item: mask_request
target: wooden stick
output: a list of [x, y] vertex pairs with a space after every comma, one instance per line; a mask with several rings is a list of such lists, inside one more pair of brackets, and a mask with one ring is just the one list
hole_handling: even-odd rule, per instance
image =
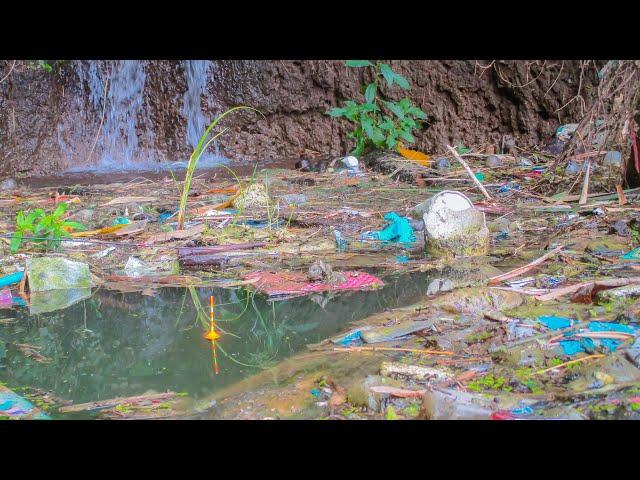
[[579, 201], [579, 205], [584, 205], [587, 203], [588, 195], [589, 183], [590, 175], [591, 163], [589, 160], [587, 163], [587, 168], [583, 184], [582, 192]]
[[370, 352], [379, 351], [398, 351], [415, 353], [419, 354], [436, 355], [444, 355], [448, 356], [455, 355], [454, 352], [448, 351], [443, 351], [425, 350], [405, 348], [391, 347], [349, 347], [339, 348], [337, 347], [333, 349], [334, 351], [351, 352], [372, 351]]
[[623, 190], [621, 185], [616, 185], [616, 189], [620, 206], [624, 205], [629, 202], [628, 201]]
[[463, 160], [455, 149], [448, 145], [446, 146], [449, 150], [462, 165], [466, 171], [473, 181], [483, 194], [489, 201], [493, 199], [481, 183], [476, 177], [466, 162]]
[[557, 298], [573, 293], [586, 286], [595, 285], [613, 288], [633, 284], [640, 283], [640, 277], [630, 277], [626, 278], [608, 278], [584, 282], [557, 289], [545, 294], [536, 296], [535, 298], [540, 301], [545, 301], [554, 300]]
[[549, 368], [537, 371], [532, 375], [538, 375], [544, 373], [564, 367], [572, 364], [576, 364], [590, 359], [602, 358], [607, 355], [601, 354], [593, 354], [595, 355], [590, 355], [574, 360], [569, 361]]
[[177, 396], [177, 393], [173, 392], [166, 392], [168, 393], [153, 394], [130, 397], [120, 397], [112, 399], [66, 406], [59, 409], [60, 413], [69, 413], [114, 407], [123, 404], [135, 404], [144, 401], [167, 401]]
[[488, 282], [489, 285], [494, 285], [506, 280], [519, 276], [527, 272], [537, 266], [541, 264], [548, 259], [560, 251], [564, 246], [559, 246], [541, 257], [526, 265], [517, 268], [509, 272], [496, 276], [490, 278]]

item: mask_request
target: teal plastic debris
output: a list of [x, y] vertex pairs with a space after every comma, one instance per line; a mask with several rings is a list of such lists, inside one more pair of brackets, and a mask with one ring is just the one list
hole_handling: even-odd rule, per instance
[[24, 273], [25, 272], [17, 272], [0, 278], [0, 287], [3, 287], [9, 285], [18, 283], [22, 280]]
[[51, 419], [50, 417], [38, 409], [27, 400], [6, 387], [0, 385], [0, 416], [4, 417], [8, 417], [12, 419], [28, 419], [47, 420]]
[[347, 241], [339, 230], [334, 230], [334, 236], [336, 241], [337, 247], [339, 252], [343, 252], [346, 249], [347, 245]]
[[539, 316], [538, 319], [539, 322], [542, 323], [551, 330], [554, 330], [571, 327], [573, 323], [573, 320], [565, 317], [553, 316]]
[[559, 342], [564, 354], [567, 355], [573, 355], [580, 352], [591, 351], [595, 351], [595, 345], [592, 339], [587, 338], [583, 338], [579, 340], [564, 340]]
[[409, 257], [405, 255], [397, 255], [396, 257], [396, 261], [399, 263], [408, 263], [409, 261]]
[[620, 259], [627, 260], [639, 260], [640, 258], [640, 247], [638, 247], [623, 255], [619, 257]]
[[416, 239], [409, 219], [405, 217], [401, 217], [395, 212], [389, 212], [384, 217], [385, 220], [391, 223], [381, 231], [373, 232], [365, 232], [362, 236], [363, 239], [368, 239], [379, 240], [385, 242], [410, 243], [415, 242]]
[[114, 220], [113, 224], [114, 226], [117, 225], [123, 225], [130, 224], [131, 222], [128, 218], [124, 217], [118, 217]]
[[475, 173], [475, 178], [481, 182], [483, 182], [485, 180], [485, 176], [484, 176], [483, 172], [479, 171]]
[[[593, 352], [597, 346], [605, 347], [610, 352], [615, 352], [618, 347], [622, 344], [622, 341], [613, 339], [598, 339], [595, 341], [590, 338], [583, 338], [579, 340], [563, 340], [559, 342], [564, 354], [569, 355], [573, 355], [580, 352]], [[591, 321], [587, 329], [593, 332], [609, 331], [633, 334], [637, 333], [635, 328], [631, 326], [618, 323]], [[569, 332], [564, 335], [569, 337], [574, 334]]]
[[321, 395], [321, 391], [317, 389], [314, 389], [310, 390], [310, 392], [313, 396], [317, 397]]
[[596, 332], [597, 331], [611, 331], [624, 333], [635, 334], [636, 330], [631, 326], [618, 323], [592, 321], [589, 324], [589, 330]]

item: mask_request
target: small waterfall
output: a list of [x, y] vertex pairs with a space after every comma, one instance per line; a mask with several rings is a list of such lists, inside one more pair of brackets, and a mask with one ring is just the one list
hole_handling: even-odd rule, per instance
[[[144, 100], [162, 95], [166, 90], [155, 92], [147, 81], [147, 69], [154, 67], [152, 62], [132, 60], [78, 62], [76, 70], [83, 95], [77, 95], [75, 102], [81, 121], [66, 121], [57, 128], [58, 144], [69, 168], [68, 172], [96, 171], [153, 170], [186, 166], [188, 155], [183, 152], [194, 149], [212, 118], [208, 118], [212, 105], [207, 93], [207, 84], [215, 73], [213, 62], [204, 60], [182, 61], [186, 90], [176, 89], [177, 82], [166, 82], [173, 94], [170, 104], [179, 106], [162, 111], [160, 118], [173, 117], [169, 122], [184, 128], [184, 137], [187, 143], [181, 153], [163, 147], [173, 141], [166, 138], [167, 133], [162, 124], [157, 126], [153, 120], [158, 118], [157, 109], [154, 117], [151, 103]], [[219, 144], [215, 143], [201, 156], [199, 167], [209, 167], [229, 161], [219, 154]], [[102, 126], [98, 135], [99, 122], [102, 118]], [[105, 100], [105, 87], [108, 81], [107, 94]], [[87, 164], [89, 153], [92, 159]], [[95, 141], [95, 148], [90, 151]]]
[[[99, 164], [107, 168], [120, 168], [125, 169], [135, 162], [139, 163], [143, 159], [138, 147], [137, 123], [138, 117], [143, 101], [143, 93], [146, 77], [143, 66], [140, 61], [125, 60], [117, 63], [111, 75], [107, 97], [107, 108], [101, 138], [103, 149]], [[95, 98], [96, 91], [93, 89], [92, 99]]]
[[[207, 119], [203, 113], [203, 99], [204, 101], [206, 110], [210, 110], [206, 89], [209, 77], [212, 71], [212, 65], [211, 61], [205, 60], [191, 60], [184, 61], [185, 69], [185, 76], [187, 84], [187, 89], [183, 98], [183, 105], [181, 113], [187, 121], [186, 130], [186, 136], [190, 146], [195, 149], [200, 139], [208, 125], [213, 119]], [[200, 166], [210, 166], [227, 161], [219, 153], [218, 143], [214, 142], [201, 157], [199, 163]]]

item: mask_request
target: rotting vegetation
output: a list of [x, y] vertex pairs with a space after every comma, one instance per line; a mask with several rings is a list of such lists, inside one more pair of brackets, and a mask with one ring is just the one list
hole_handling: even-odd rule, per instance
[[[613, 162], [610, 148], [628, 148], [630, 124], [619, 120], [634, 116], [637, 84], [615, 106], [609, 126], [616, 143], [581, 132], [581, 121], [571, 134], [561, 129], [553, 142], [562, 141], [566, 150], [497, 145], [445, 149], [425, 162], [384, 150], [369, 152], [356, 167], [339, 159], [303, 165], [304, 169], [256, 169], [250, 177], [219, 178], [216, 172], [194, 170], [198, 156], [194, 151], [188, 180], [136, 178], [127, 183], [56, 188], [14, 187], [2, 196], [2, 278], [11, 277], [10, 297], [32, 306], [38, 292], [29, 291], [29, 272], [20, 276], [26, 259], [54, 255], [88, 264], [97, 290], [158, 294], [161, 288], [186, 288], [182, 304], [191, 300], [197, 313], [192, 327], [206, 333], [211, 320], [195, 288], [233, 290], [242, 313], [226, 315], [216, 303], [222, 368], [233, 363], [247, 369], [246, 377], [212, 393], [192, 397], [176, 389], [74, 403], [51, 394], [33, 396], [35, 407], [58, 417], [96, 410], [101, 418], [129, 418], [498, 419], [566, 419], [639, 418], [640, 380], [638, 210], [639, 188], [623, 189], [627, 167], [625, 161]], [[349, 291], [375, 291], [403, 276], [421, 274], [428, 285], [409, 305], [384, 306], [362, 318], [338, 318], [340, 333], [312, 344], [283, 360], [281, 353], [296, 326], [278, 317], [275, 305], [308, 296], [324, 310], [330, 302], [349, 301]], [[488, 255], [425, 255], [424, 225], [411, 212], [444, 188], [467, 194], [475, 209], [484, 213], [490, 237]], [[10, 251], [16, 215], [45, 205], [65, 219], [67, 228], [83, 224], [89, 231], [72, 231], [54, 238], [59, 250], [45, 254], [26, 242], [16, 255]], [[238, 335], [232, 326], [249, 311], [260, 348], [245, 358], [234, 355], [224, 340]], [[3, 349], [49, 368], [61, 351], [2, 338]], [[395, 211], [410, 224], [416, 241], [407, 242], [380, 236], [390, 226], [384, 215]], [[627, 85], [634, 85], [635, 66], [624, 63], [618, 67]], [[15, 328], [12, 314], [25, 306], [12, 302], [0, 328]], [[585, 136], [594, 150], [576, 152], [572, 134]], [[272, 316], [255, 307], [256, 296], [270, 303]], [[84, 304], [86, 297], [72, 297], [64, 306]], [[91, 338], [86, 322], [81, 339]], [[206, 133], [199, 147], [209, 145]]]

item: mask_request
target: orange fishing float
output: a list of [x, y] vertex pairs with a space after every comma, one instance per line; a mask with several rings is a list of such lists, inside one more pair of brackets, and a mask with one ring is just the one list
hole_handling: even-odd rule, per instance
[[217, 359], [217, 351], [215, 341], [221, 336], [215, 331], [214, 316], [214, 312], [213, 308], [214, 304], [214, 297], [210, 295], [210, 330], [204, 336], [204, 338], [211, 341], [213, 356], [214, 371], [218, 375], [219, 371]]

